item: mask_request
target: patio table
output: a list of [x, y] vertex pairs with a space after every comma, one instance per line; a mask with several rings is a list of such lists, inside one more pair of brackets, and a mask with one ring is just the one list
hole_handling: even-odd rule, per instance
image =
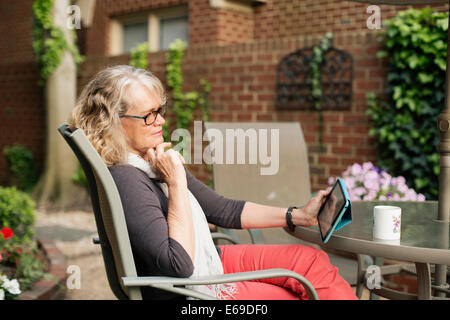
[[[405, 261], [410, 261], [415, 263], [418, 281], [418, 299], [432, 299], [431, 290], [432, 284], [430, 272], [430, 264], [445, 265], [450, 265], [450, 257], [449, 242], [450, 226], [448, 222], [437, 221], [438, 202], [433, 201], [419, 202], [395, 201], [352, 201], [353, 222], [341, 229], [334, 232], [327, 244], [322, 243], [318, 226], [310, 227], [297, 226], [292, 233], [287, 227], [285, 231], [302, 240], [317, 244], [324, 248], [338, 249], [343, 251]], [[373, 208], [377, 205], [390, 205], [402, 207], [401, 232], [401, 239], [397, 241], [385, 241], [374, 239], [372, 234], [373, 228]]]

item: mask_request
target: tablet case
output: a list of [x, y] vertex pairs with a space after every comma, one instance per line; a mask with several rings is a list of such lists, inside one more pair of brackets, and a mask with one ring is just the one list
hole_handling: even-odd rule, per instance
[[340, 185], [343, 191], [346, 202], [342, 210], [339, 214], [331, 230], [327, 236], [322, 242], [327, 243], [333, 232], [340, 229], [346, 225], [352, 222], [352, 205], [348, 194], [347, 189], [342, 179], [338, 178], [337, 181]]

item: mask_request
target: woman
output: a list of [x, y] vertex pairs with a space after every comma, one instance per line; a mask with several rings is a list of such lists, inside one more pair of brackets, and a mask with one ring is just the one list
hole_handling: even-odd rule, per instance
[[[351, 288], [339, 275], [336, 267], [331, 265], [325, 253], [312, 247], [296, 245], [225, 245], [216, 247], [212, 241], [207, 222], [228, 228], [263, 228], [287, 226], [287, 209], [262, 205], [246, 201], [228, 199], [217, 194], [184, 169], [184, 158], [170, 147], [170, 143], [164, 142], [162, 134], [165, 95], [161, 82], [150, 72], [129, 66], [114, 66], [99, 72], [84, 88], [69, 120], [70, 127], [82, 129], [107, 165], [117, 185], [121, 197], [130, 239], [139, 276], [160, 275], [180, 277], [200, 276], [275, 268], [286, 268], [305, 276], [315, 288], [320, 299], [357, 299]], [[224, 299], [307, 299], [305, 289], [293, 278], [276, 278], [229, 284], [191, 287], [196, 290]], [[317, 213], [328, 192], [320, 191], [301, 209], [292, 209], [292, 224], [308, 226], [317, 225]], [[157, 289], [147, 287], [141, 289], [144, 299], [175, 299], [184, 297]]]

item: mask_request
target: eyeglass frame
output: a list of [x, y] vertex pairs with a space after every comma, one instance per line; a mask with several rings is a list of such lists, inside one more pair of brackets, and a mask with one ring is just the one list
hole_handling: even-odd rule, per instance
[[[156, 110], [152, 111], [146, 115], [144, 116], [125, 115], [120, 115], [119, 118], [128, 118], [143, 119], [146, 126], [149, 126], [153, 124], [156, 120], [158, 116], [159, 115], [164, 116], [166, 112], [166, 108], [165, 106], [161, 106]], [[146, 120], [151, 114], [156, 114], [155, 118], [151, 123], [147, 124]]]

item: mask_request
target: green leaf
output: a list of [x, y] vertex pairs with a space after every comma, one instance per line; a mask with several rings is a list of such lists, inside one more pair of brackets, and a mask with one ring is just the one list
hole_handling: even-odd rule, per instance
[[380, 59], [383, 58], [388, 57], [388, 55], [389, 55], [387, 51], [383, 50], [379, 51], [378, 51], [376, 55], [378, 59], [379, 57]]
[[435, 58], [434, 61], [438, 66], [440, 69], [445, 71], [446, 69], [446, 60], [442, 58]]
[[399, 86], [395, 86], [394, 89], [393, 99], [396, 100], [400, 99], [400, 98], [402, 95], [402, 88]]
[[436, 25], [444, 31], [447, 31], [448, 29], [448, 18], [442, 18], [444, 19], [439, 19], [436, 21]]
[[424, 84], [429, 83], [433, 81], [433, 76], [434, 75], [423, 72], [420, 72], [418, 75], [419, 81]]
[[408, 64], [411, 69], [414, 69], [419, 65], [420, 61], [419, 57], [415, 55], [413, 55], [408, 58]]

